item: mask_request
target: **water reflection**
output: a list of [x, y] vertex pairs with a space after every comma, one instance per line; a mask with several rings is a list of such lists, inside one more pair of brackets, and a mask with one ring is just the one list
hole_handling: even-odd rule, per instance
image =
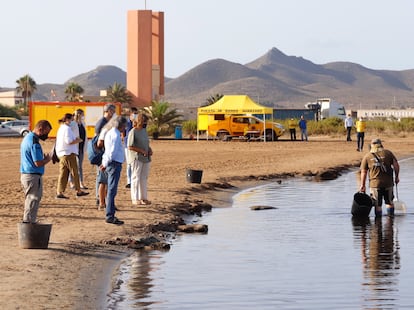
[[[414, 309], [412, 290], [414, 283], [414, 265], [409, 263], [414, 260], [414, 247], [410, 247], [414, 230], [414, 213], [410, 212], [392, 219], [385, 216], [379, 220], [372, 218], [350, 223], [351, 202], [359, 180], [358, 175], [352, 172], [332, 181], [319, 183], [310, 182], [297, 178], [254, 188], [236, 195], [232, 208], [220, 208], [202, 218], [202, 223], [209, 225], [209, 236], [186, 235], [175, 240], [173, 250], [167, 253], [154, 252], [137, 254], [124, 266], [121, 287], [112, 294], [113, 300], [110, 309], [248, 309], [363, 309]], [[414, 182], [414, 160], [402, 162], [400, 192], [410, 211], [414, 209], [414, 196], [410, 195]], [[251, 211], [251, 205], [268, 205], [278, 208], [270, 211]], [[402, 265], [401, 254], [406, 261]]]
[[[114, 289], [108, 302], [107, 309], [150, 309], [151, 305], [155, 305], [158, 303], [153, 301], [148, 301], [148, 299], [154, 291], [154, 282], [152, 273], [159, 269], [160, 258], [161, 254], [151, 253], [143, 251], [139, 253], [136, 253], [129, 258], [128, 263], [121, 268], [120, 275], [119, 288]], [[126, 299], [125, 291], [129, 291]]]
[[369, 219], [359, 220], [353, 218], [354, 236], [361, 247], [361, 251], [363, 270], [363, 287], [362, 292], [364, 301], [377, 309], [381, 309], [385, 306], [394, 306], [398, 303], [396, 291], [398, 293], [398, 281], [399, 271], [401, 267], [400, 263], [399, 246], [397, 235], [397, 231], [394, 227], [394, 218], [386, 217], [381, 218], [375, 218], [373, 224]]

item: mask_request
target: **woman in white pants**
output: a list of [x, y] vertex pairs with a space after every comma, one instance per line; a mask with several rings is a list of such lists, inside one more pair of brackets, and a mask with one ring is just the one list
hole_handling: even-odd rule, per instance
[[131, 199], [133, 204], [138, 205], [148, 205], [152, 203], [148, 200], [147, 191], [147, 187], [152, 153], [152, 149], [150, 148], [148, 135], [146, 129], [148, 117], [141, 112], [133, 122], [133, 126], [128, 135], [128, 156], [127, 160], [131, 167]]

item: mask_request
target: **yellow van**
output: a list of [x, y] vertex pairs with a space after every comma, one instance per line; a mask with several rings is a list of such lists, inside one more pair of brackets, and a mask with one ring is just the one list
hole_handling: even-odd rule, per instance
[[17, 119], [14, 117], [0, 117], [0, 124], [4, 122], [11, 121], [13, 121]]

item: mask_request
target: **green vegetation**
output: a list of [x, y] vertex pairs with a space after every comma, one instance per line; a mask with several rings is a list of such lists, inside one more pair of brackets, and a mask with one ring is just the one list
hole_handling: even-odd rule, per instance
[[153, 135], [154, 138], [158, 138], [159, 135], [170, 135], [175, 130], [175, 126], [180, 125], [182, 121], [180, 113], [179, 115], [176, 109], [171, 109], [169, 102], [157, 101], [153, 100], [151, 106], [150, 106], [143, 109], [149, 118], [148, 133]]
[[132, 101], [132, 97], [131, 95], [126, 88], [126, 87], [121, 84], [115, 82], [112, 86], [108, 86], [106, 90], [107, 90], [107, 96], [105, 97], [105, 101], [110, 102], [119, 103], [117, 102], [121, 103], [123, 108], [129, 108], [130, 105]]
[[184, 121], [182, 124], [183, 132], [186, 134], [192, 135], [196, 134], [197, 128], [197, 121], [195, 120], [187, 120], [189, 121]]
[[72, 82], [65, 88], [66, 99], [71, 102], [80, 102], [81, 100], [81, 96], [84, 92], [84, 90], [79, 84]]
[[17, 85], [16, 87], [16, 91], [19, 95], [20, 93], [24, 99], [23, 108], [24, 112], [27, 112], [28, 108], [28, 99], [30, 99], [32, 95], [37, 88], [36, 82], [34, 80], [30, 75], [26, 74], [26, 75], [17, 80], [16, 81]]
[[[414, 118], [403, 118], [400, 120], [390, 120], [382, 119], [368, 120], [367, 123], [366, 131], [371, 133], [380, 134], [398, 135], [400, 136], [410, 132], [414, 132]], [[329, 135], [333, 136], [345, 134], [346, 131], [344, 125], [344, 121], [341, 119], [333, 117], [334, 118], [329, 118], [319, 121], [307, 121], [308, 135]], [[285, 132], [289, 133], [288, 126], [288, 120], [274, 120], [280, 123], [285, 127]], [[297, 125], [297, 131], [299, 128]], [[355, 129], [352, 131], [355, 132]]]
[[206, 99], [205, 103], [202, 104], [201, 107], [206, 106], [213, 104], [219, 100], [225, 95], [222, 94], [215, 94], [210, 96]]
[[21, 118], [17, 111], [17, 107], [10, 108], [10, 107], [5, 106], [1, 104], [0, 105], [0, 116], [5, 117], [14, 117], [19, 119]]

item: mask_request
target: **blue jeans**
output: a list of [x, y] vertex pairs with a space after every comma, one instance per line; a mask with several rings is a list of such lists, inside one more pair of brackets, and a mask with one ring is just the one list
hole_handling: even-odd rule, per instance
[[307, 129], [305, 128], [306, 129], [301, 128], [301, 140], [304, 141], [304, 140], [308, 141]]
[[115, 215], [115, 197], [116, 197], [122, 168], [122, 164], [117, 162], [111, 162], [106, 168], [107, 179], [108, 181], [107, 186], [108, 186], [107, 190], [106, 203], [106, 219], [112, 219]]

